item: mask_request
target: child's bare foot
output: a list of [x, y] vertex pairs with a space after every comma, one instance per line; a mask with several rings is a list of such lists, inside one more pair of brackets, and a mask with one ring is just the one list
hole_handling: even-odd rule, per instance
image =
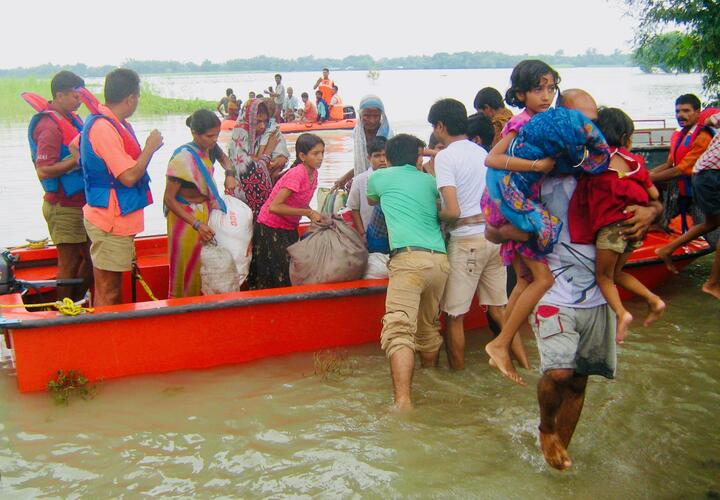
[[624, 340], [628, 333], [628, 329], [633, 319], [632, 315], [627, 311], [617, 316], [616, 342], [618, 344], [622, 344]]
[[524, 347], [522, 339], [519, 333], [514, 337], [510, 347], [511, 353], [520, 366], [525, 369], [530, 369], [531, 367], [526, 353]]
[[679, 272], [672, 262], [672, 254], [665, 249], [665, 247], [661, 247], [655, 251], [656, 255], [662, 259], [666, 266], [668, 270], [674, 274], [678, 274]]
[[517, 372], [512, 362], [507, 348], [495, 345], [493, 340], [485, 346], [486, 352], [490, 358], [489, 361], [490, 366], [496, 368], [505, 376], [519, 385], [523, 386], [527, 385]]
[[557, 433], [545, 433], [541, 431], [539, 433], [541, 449], [547, 463], [554, 468], [561, 471], [567, 470], [572, 466], [572, 462], [565, 448], [562, 444]]
[[649, 313], [643, 323], [643, 326], [647, 327], [659, 318], [664, 312], [666, 308], [666, 304], [658, 296], [654, 296], [651, 300], [648, 301]]
[[706, 282], [702, 287], [702, 291], [711, 295], [718, 299], [720, 299], [720, 283], [714, 283]]

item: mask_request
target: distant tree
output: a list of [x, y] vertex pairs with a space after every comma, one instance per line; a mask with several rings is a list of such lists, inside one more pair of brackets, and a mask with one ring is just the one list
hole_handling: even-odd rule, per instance
[[[657, 66], [665, 71], [698, 71], [703, 73], [703, 88], [709, 94], [720, 94], [720, 0], [625, 0], [632, 14], [640, 20], [635, 40], [636, 49], [635, 58], [639, 65], [646, 70]], [[662, 31], [668, 27], [680, 29], [672, 32]]]

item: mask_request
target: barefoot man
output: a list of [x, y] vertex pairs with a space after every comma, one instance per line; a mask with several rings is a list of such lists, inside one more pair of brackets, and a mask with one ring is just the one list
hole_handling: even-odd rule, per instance
[[[542, 185], [542, 198], [546, 208], [564, 222], [560, 238], [547, 260], [556, 281], [531, 314], [530, 322], [536, 337], [540, 355], [542, 376], [538, 382], [537, 391], [540, 413], [539, 431], [541, 448], [547, 463], [558, 470], [566, 470], [573, 465], [567, 450], [582, 411], [588, 375], [600, 375], [610, 379], [614, 378], [616, 366], [615, 332], [616, 324], [614, 315], [595, 283], [595, 246], [570, 243], [567, 225], [568, 205], [576, 186], [576, 180], [573, 176], [547, 178]], [[625, 236], [629, 239], [639, 239], [662, 211], [658, 203], [649, 207], [630, 206], [627, 211], [633, 215], [626, 222]]]

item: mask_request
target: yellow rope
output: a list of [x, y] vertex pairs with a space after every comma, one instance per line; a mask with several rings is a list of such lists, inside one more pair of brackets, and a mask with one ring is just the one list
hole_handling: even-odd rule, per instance
[[142, 277], [137, 266], [134, 266], [135, 277], [151, 300], [155, 301], [159, 300], [153, 293], [150, 287]]
[[65, 297], [62, 301], [42, 303], [38, 304], [0, 304], [0, 308], [22, 308], [29, 309], [53, 307], [58, 310], [61, 314], [69, 316], [77, 316], [83, 313], [90, 313], [95, 310], [92, 308], [86, 308], [72, 301], [72, 299]]
[[24, 248], [35, 249], [39, 249], [46, 248], [49, 244], [49, 238], [45, 238], [40, 240], [36, 240], [26, 239], [28, 243], [21, 245], [8, 248], [12, 250]]

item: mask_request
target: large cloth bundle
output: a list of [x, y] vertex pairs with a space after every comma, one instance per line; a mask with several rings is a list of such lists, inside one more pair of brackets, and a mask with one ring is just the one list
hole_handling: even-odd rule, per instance
[[239, 280], [238, 287], [244, 282], [248, 275], [251, 258], [251, 245], [253, 230], [252, 212], [248, 205], [236, 198], [231, 196], [223, 195], [222, 198], [227, 208], [227, 213], [220, 210], [212, 210], [209, 219], [208, 225], [215, 233], [215, 240], [219, 246], [227, 250], [234, 260], [236, 267], [236, 274]]
[[203, 295], [211, 295], [239, 291], [242, 282], [239, 278], [235, 262], [231, 253], [225, 248], [213, 242], [203, 245], [201, 252], [201, 291]]
[[288, 253], [290, 257], [290, 280], [293, 285], [339, 282], [360, 279], [364, 274], [368, 260], [368, 251], [359, 235], [349, 226], [339, 218], [330, 218], [323, 215], [323, 220], [320, 224], [313, 223], [300, 241], [288, 247]]

